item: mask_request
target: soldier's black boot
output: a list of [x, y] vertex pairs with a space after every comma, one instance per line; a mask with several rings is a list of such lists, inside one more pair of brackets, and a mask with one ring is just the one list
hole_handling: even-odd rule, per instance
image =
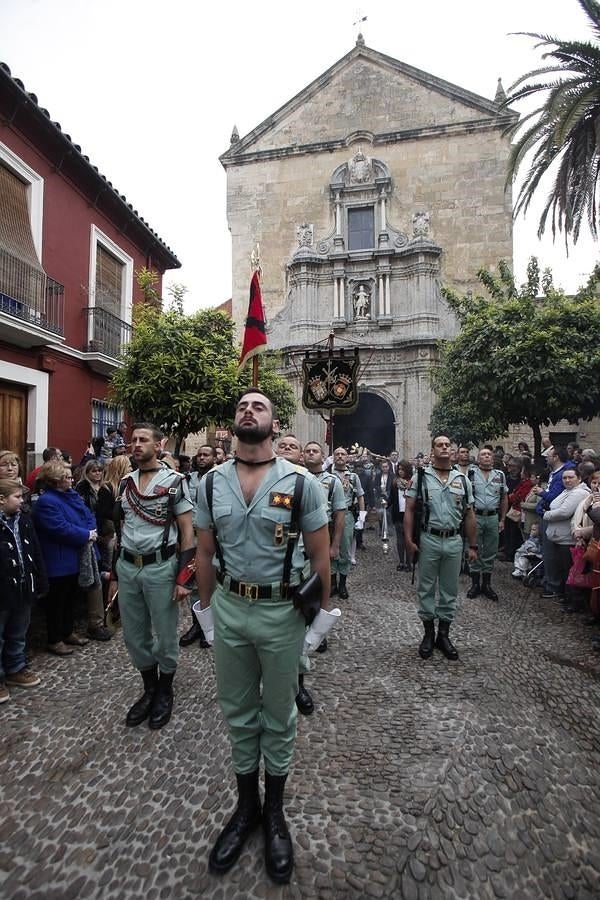
[[158, 669], [156, 665], [155, 667], [140, 671], [144, 685], [144, 693], [132, 706], [129, 710], [126, 717], [126, 725], [133, 727], [140, 724], [149, 717], [154, 697], [158, 683]]
[[419, 655], [424, 659], [430, 658], [433, 652], [435, 641], [435, 625], [434, 620], [424, 620], [423, 623], [425, 634], [419, 646]]
[[283, 801], [284, 789], [287, 776], [274, 776], [265, 771], [265, 800], [263, 812], [263, 824], [265, 840], [265, 861], [267, 872], [274, 881], [280, 884], [289, 883], [294, 863], [293, 848], [290, 834], [285, 819], [283, 811]]
[[157, 686], [152, 703], [149, 721], [149, 728], [155, 730], [162, 728], [170, 720], [173, 703], [173, 692], [172, 685], [175, 672], [167, 674], [160, 672]]
[[298, 692], [296, 696], [295, 701], [298, 711], [303, 715], [311, 715], [314, 710], [314, 704], [310, 694], [304, 685], [304, 675], [300, 673], [298, 681]]
[[450, 660], [457, 660], [459, 656], [458, 652], [450, 640], [449, 637], [450, 622], [442, 620], [439, 620], [438, 631], [435, 646]]
[[346, 586], [346, 580], [347, 576], [340, 573], [339, 580], [339, 586], [338, 595], [340, 599], [348, 599], [349, 595]]
[[333, 597], [337, 595], [338, 591], [337, 575], [333, 574], [331, 576], [330, 597]]
[[238, 793], [238, 801], [235, 811], [220, 834], [209, 856], [209, 868], [213, 873], [221, 874], [229, 870], [237, 860], [249, 835], [259, 824], [261, 820], [261, 807], [258, 789], [258, 780], [259, 774], [258, 769], [252, 773], [242, 774], [236, 774]]
[[191, 644], [201, 637], [204, 637], [202, 629], [196, 620], [194, 615], [192, 626], [179, 638], [179, 645], [183, 647]]
[[470, 599], [476, 598], [481, 593], [480, 577], [480, 573], [471, 573], [471, 577], [472, 583], [471, 587], [465, 596]]
[[481, 591], [482, 595], [493, 601], [498, 602], [498, 595], [491, 586], [491, 573], [484, 573], [482, 577], [482, 582], [483, 580]]

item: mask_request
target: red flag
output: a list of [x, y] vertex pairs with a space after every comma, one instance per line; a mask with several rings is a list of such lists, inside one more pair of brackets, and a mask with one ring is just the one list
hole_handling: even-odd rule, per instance
[[242, 349], [238, 368], [241, 369], [249, 359], [266, 350], [267, 341], [265, 329], [265, 320], [258, 271], [255, 271], [252, 277], [250, 288], [250, 296]]

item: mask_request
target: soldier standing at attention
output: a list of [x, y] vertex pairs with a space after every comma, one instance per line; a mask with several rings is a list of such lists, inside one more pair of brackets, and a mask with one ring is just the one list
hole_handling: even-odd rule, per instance
[[178, 659], [178, 602], [189, 597], [193, 583], [194, 538], [192, 522], [192, 505], [184, 478], [159, 462], [158, 455], [161, 449], [162, 432], [149, 422], [134, 425], [131, 439], [132, 455], [138, 468], [124, 479], [119, 490], [122, 522], [115, 523], [121, 532], [119, 554], [109, 589], [109, 602], [118, 588], [124, 641], [134, 666], [141, 672], [145, 692], [127, 713], [126, 724], [134, 727], [149, 718], [150, 729], [160, 729], [170, 720], [173, 700], [172, 685]]
[[485, 447], [478, 452], [478, 464], [469, 474], [473, 488], [477, 534], [478, 557], [471, 567], [472, 586], [467, 593], [468, 598], [473, 599], [480, 594], [494, 601], [498, 601], [498, 596], [491, 585], [491, 576], [499, 545], [499, 534], [503, 529], [508, 506], [507, 489], [505, 475], [501, 470], [493, 468], [493, 448]]
[[[196, 577], [204, 621], [209, 607], [214, 619], [214, 650], [219, 703], [228, 726], [238, 790], [238, 806], [210, 852], [209, 867], [214, 873], [224, 873], [236, 862], [251, 831], [262, 821], [265, 837], [265, 859], [268, 875], [278, 883], [288, 883], [293, 869], [293, 848], [283, 811], [284, 788], [294, 750], [297, 712], [295, 702], [298, 684], [298, 664], [305, 636], [305, 621], [282, 582], [294, 496], [302, 479], [299, 524], [307, 557], [321, 580], [321, 613], [326, 619], [329, 594], [329, 544], [322, 488], [306, 470], [274, 455], [272, 441], [275, 412], [268, 396], [252, 387], [241, 396], [235, 412], [234, 432], [239, 441], [235, 459], [224, 463], [202, 480], [198, 493]], [[296, 542], [292, 559], [290, 585], [298, 585], [305, 561], [304, 555]], [[258, 786], [261, 755], [265, 765], [265, 799], [262, 811]], [[212, 561], [216, 553], [219, 565], [216, 577]]]
[[347, 466], [348, 454], [344, 447], [338, 447], [334, 452], [334, 459], [332, 472], [341, 482], [346, 501], [345, 523], [338, 557], [332, 561], [331, 572], [331, 598], [337, 594], [341, 599], [348, 599], [346, 580], [351, 567], [351, 546], [355, 523], [353, 510], [356, 503], [359, 512], [357, 526], [362, 530], [366, 516], [364, 491], [359, 478], [357, 474], [350, 471]]
[[[201, 445], [196, 452], [195, 461], [195, 469], [188, 477], [188, 485], [192, 504], [196, 504], [199, 483], [202, 479], [217, 463], [216, 449], [209, 445]], [[189, 629], [179, 638], [179, 645], [183, 647], [188, 646], [198, 640], [201, 648], [205, 649], [211, 647], [193, 613], [192, 614], [192, 623]], [[190, 598], [190, 606], [192, 607], [198, 598], [195, 587]]]
[[[431, 657], [435, 645], [448, 659], [458, 660], [458, 652], [449, 639], [450, 624], [454, 620], [463, 546], [460, 530], [463, 519], [469, 544], [469, 562], [477, 558], [475, 515], [473, 511], [473, 495], [470, 481], [462, 474], [451, 468], [450, 453], [451, 443], [448, 437], [441, 435], [433, 438], [431, 460], [427, 467], [416, 472], [406, 493], [406, 506], [404, 518], [405, 543], [410, 555], [419, 553], [419, 570], [417, 591], [418, 613], [423, 622], [425, 634], [419, 648], [419, 654], [424, 659]], [[423, 504], [420, 526], [420, 547], [414, 542], [413, 529], [417, 499]], [[435, 632], [435, 618], [439, 621], [437, 638]], [[436, 583], [440, 597], [436, 600]]]

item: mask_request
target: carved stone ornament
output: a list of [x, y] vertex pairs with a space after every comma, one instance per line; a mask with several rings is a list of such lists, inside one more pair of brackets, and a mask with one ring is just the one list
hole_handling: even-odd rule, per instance
[[429, 237], [429, 225], [430, 217], [428, 212], [418, 211], [413, 216], [413, 237]]
[[305, 223], [298, 226], [296, 232], [299, 247], [313, 247], [313, 233], [314, 225]]
[[370, 295], [363, 284], [360, 284], [354, 293], [353, 298], [353, 302], [354, 316], [355, 320], [363, 320], [368, 318], [370, 310]]
[[350, 161], [348, 166], [349, 170], [350, 184], [365, 184], [373, 181], [373, 168], [371, 160], [363, 154], [360, 148], [355, 155]]

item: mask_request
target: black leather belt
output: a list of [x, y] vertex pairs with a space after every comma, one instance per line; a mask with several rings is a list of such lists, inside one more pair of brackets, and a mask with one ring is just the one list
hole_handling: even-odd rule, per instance
[[447, 538], [452, 537], [459, 534], [459, 529], [442, 530], [431, 526], [426, 526], [423, 530], [431, 535], [443, 538]]
[[227, 590], [244, 598], [252, 600], [278, 598], [276, 599], [288, 600], [287, 592], [283, 591], [281, 583], [263, 585], [238, 581], [227, 574], [217, 570], [216, 577], [220, 584], [225, 585]]
[[475, 514], [480, 516], [487, 517], [495, 515], [498, 515], [498, 510], [496, 509], [492, 510], [488, 510], [476, 509]]
[[139, 568], [158, 562], [165, 561], [174, 555], [176, 551], [176, 545], [172, 545], [149, 554], [139, 555], [141, 554], [134, 554], [123, 548], [121, 552], [122, 557], [127, 561], [135, 565]]

